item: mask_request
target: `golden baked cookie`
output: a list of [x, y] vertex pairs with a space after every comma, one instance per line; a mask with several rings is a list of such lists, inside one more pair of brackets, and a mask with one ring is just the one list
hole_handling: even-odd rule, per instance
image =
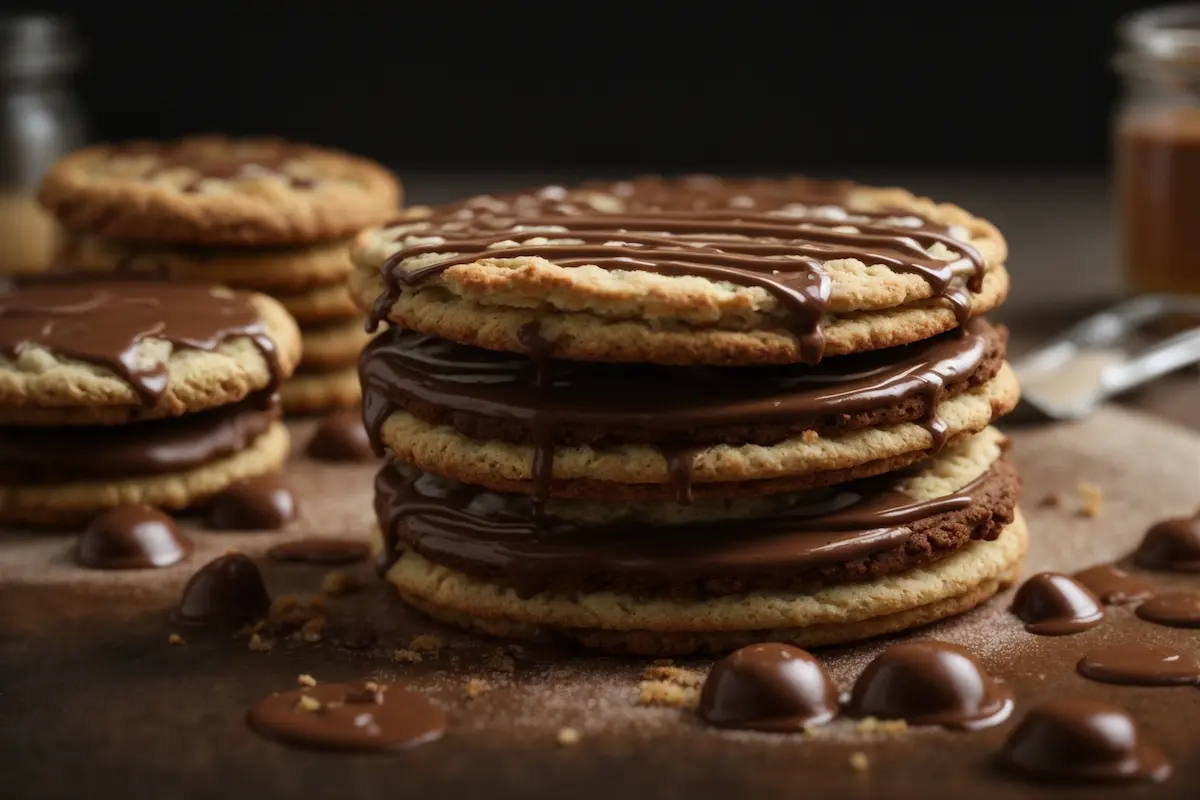
[[289, 414], [306, 414], [357, 405], [361, 400], [361, 390], [356, 367], [351, 366], [324, 372], [320, 371], [299, 373], [283, 384], [280, 393], [284, 410]]
[[235, 403], [254, 393], [273, 388], [291, 375], [301, 358], [300, 333], [295, 323], [278, 302], [266, 296], [204, 285], [114, 281], [56, 282], [7, 288], [0, 292], [0, 425], [96, 425], [169, 417]]
[[955, 206], [935, 203], [902, 190], [794, 181], [712, 181], [659, 181], [570, 190], [554, 187], [505, 197], [477, 197], [451, 206], [410, 210], [396, 223], [362, 232], [355, 243], [352, 289], [359, 303], [378, 320], [386, 319], [427, 334], [491, 349], [532, 352], [564, 359], [682, 364], [761, 364], [806, 361], [908, 343], [942, 333], [1001, 304], [1008, 292], [1007, 244], [993, 225]]
[[[516, 528], [497, 535], [468, 525], [462, 533], [378, 545], [399, 548], [386, 576], [408, 602], [438, 618], [492, 634], [522, 637], [554, 635], [609, 651], [654, 655], [682, 655], [731, 649], [755, 640], [785, 641], [805, 646], [841, 643], [899, 630], [964, 611], [989, 597], [1015, 576], [1027, 546], [1027, 527], [1015, 507], [1016, 475], [1002, 459], [999, 434], [988, 432], [950, 449], [914, 474], [892, 484], [910, 502], [951, 502], [951, 510], [896, 525], [899, 543], [877, 543], [857, 552], [857, 537], [878, 535], [878, 531], [848, 535], [849, 561], [824, 572], [820, 562], [802, 567], [816, 572], [813, 584], [789, 585], [796, 569], [761, 556], [754, 539], [764, 535], [751, 522], [724, 524], [727, 545], [718, 543], [717, 532], [662, 530], [644, 544], [631, 538], [616, 545], [584, 530], [518, 543]], [[872, 560], [887, 561], [892, 547], [908, 550], [918, 537], [927, 549], [914, 549], [912, 564], [872, 570]], [[941, 535], [965, 527], [984, 526], [967, 541]], [[456, 548], [452, 535], [480, 541], [480, 547]], [[983, 507], [954, 505], [952, 499], [966, 494]], [[485, 545], [493, 535], [502, 537], [498, 552]], [[682, 536], [677, 547], [666, 547], [670, 536]], [[705, 537], [699, 551], [691, 535]], [[1000, 490], [987, 491], [988, 482], [999, 482]], [[555, 519], [570, 504], [558, 503]], [[786, 534], [781, 530], [768, 535], [770, 541]], [[706, 579], [704, 569], [721, 571]], [[759, 574], [764, 587], [753, 586]]]
[[276, 422], [240, 452], [182, 472], [138, 477], [121, 480], [69, 483], [53, 485], [0, 485], [0, 525], [62, 528], [82, 524], [99, 512], [123, 504], [145, 504], [173, 511], [186, 509], [215, 494], [237, 481], [278, 471], [288, 456], [291, 441], [286, 426]]
[[[345, 320], [352, 320], [354, 325], [359, 331], [363, 331], [362, 316], [345, 283], [314, 287], [299, 293], [283, 293], [277, 292], [273, 295], [301, 325], [318, 325]], [[364, 344], [367, 339], [362, 338]]]
[[[899, 469], [932, 454], [934, 439], [929, 427], [916, 422], [854, 430], [826, 437], [797, 436], [772, 445], [714, 445], [690, 450], [689, 489], [696, 498], [747, 497], [833, 484]], [[499, 491], [536, 494], [534, 475], [535, 445], [470, 439], [449, 424], [432, 425], [406, 412], [396, 411], [382, 425], [379, 438], [398, 458], [422, 470]], [[548, 495], [597, 500], [673, 500], [680, 495], [679, 471], [663, 448], [634, 444], [596, 448], [586, 445], [554, 448]], [[937, 404], [937, 412], [950, 442], [978, 433], [1016, 406], [1020, 389], [1011, 368], [1005, 365], [994, 379], [981, 386]]]
[[284, 294], [297, 294], [323, 287], [337, 287], [344, 284], [353, 270], [349, 255], [349, 239], [336, 239], [291, 246], [217, 247], [171, 245], [111, 239], [87, 234], [74, 234], [66, 243], [59, 258], [65, 267], [76, 270], [126, 274], [182, 281], [216, 283], [233, 288]]
[[67, 228], [112, 238], [206, 245], [296, 244], [346, 236], [395, 216], [401, 197], [399, 183], [389, 171], [375, 162], [342, 152], [272, 139], [235, 139], [207, 135], [168, 142], [134, 142], [86, 147], [61, 159], [45, 173], [38, 200]]
[[300, 330], [303, 350], [302, 363], [304, 372], [309, 374], [321, 371], [331, 371], [355, 366], [364, 347], [370, 340], [372, 335], [365, 332], [361, 320], [357, 318], [324, 324], [301, 325]]

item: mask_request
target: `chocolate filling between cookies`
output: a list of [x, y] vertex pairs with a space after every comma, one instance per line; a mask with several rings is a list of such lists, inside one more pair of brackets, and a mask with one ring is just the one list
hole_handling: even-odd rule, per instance
[[139, 422], [113, 426], [84, 426], [64, 428], [10, 427], [0, 429], [0, 483], [12, 486], [48, 486], [74, 482], [119, 480], [143, 476], [182, 472], [240, 453], [281, 417], [277, 394], [260, 392], [236, 404], [174, 418]]
[[[653, 192], [654, 182], [645, 182], [619, 213], [599, 213], [588, 203], [569, 202], [566, 190], [552, 186], [532, 194], [477, 198], [438, 209], [430, 218], [406, 221], [418, 229], [419, 242], [401, 247], [381, 265], [385, 288], [372, 308], [369, 330], [385, 319], [401, 293], [419, 288], [452, 267], [489, 259], [543, 257], [564, 268], [591, 266], [603, 269], [646, 272], [669, 276], [693, 276], [767, 290], [785, 308], [804, 363], [818, 364], [825, 348], [820, 322], [829, 309], [831, 282], [822, 265], [829, 260], [850, 259], [922, 276], [929, 284], [935, 299], [948, 301], [961, 325], [971, 316], [971, 293], [981, 291], [988, 264], [972, 245], [952, 235], [953, 227], [934, 223], [908, 210], [858, 211], [841, 208], [848, 186], [841, 185], [840, 196], [826, 184], [814, 183], [810, 193], [799, 190], [785, 202], [777, 199], [761, 209], [749, 195], [749, 208], [680, 207], [672, 200], [671, 183], [665, 181]], [[435, 261], [408, 270], [404, 264], [408, 259], [438, 254]], [[935, 257], [929, 249], [939, 244], [958, 255], [947, 260]]]
[[[489, 351], [397, 329], [372, 341], [360, 361], [366, 427], [377, 452], [383, 453], [381, 427], [394, 412], [405, 411], [430, 424], [447, 424], [473, 439], [535, 444], [533, 496], [543, 501], [548, 497], [554, 447], [587, 445], [596, 448], [627, 444], [659, 446], [667, 460], [680, 502], [691, 502], [693, 458], [703, 448], [721, 444], [769, 446], [811, 432], [821, 437], [868, 427], [917, 421], [931, 434], [933, 454], [947, 442], [946, 427], [936, 412], [940, 402], [988, 382], [1000, 371], [1008, 332], [975, 318], [957, 332], [889, 350], [843, 357], [814, 367], [791, 365], [760, 367], [672, 367], [568, 362]], [[535, 357], [545, 351], [528, 331]]]
[[809, 591], [826, 586], [872, 580], [939, 561], [974, 540], [994, 540], [1014, 518], [1020, 478], [1005, 454], [982, 475], [956, 491], [934, 499], [918, 500], [896, 490], [897, 474], [857, 481], [793, 496], [774, 512], [750, 518], [724, 518], [667, 525], [631, 520], [596, 525], [538, 513], [534, 500], [524, 495], [501, 494], [396, 466], [385, 466], [376, 477], [376, 511], [384, 543], [377, 565], [384, 573], [408, 548], [436, 563], [513, 588], [524, 599], [545, 591], [566, 593], [608, 590], [660, 597], [714, 597], [756, 590]]

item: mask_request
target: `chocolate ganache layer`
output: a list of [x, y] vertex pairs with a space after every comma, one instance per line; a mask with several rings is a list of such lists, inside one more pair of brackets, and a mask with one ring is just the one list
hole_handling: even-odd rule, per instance
[[364, 389], [364, 416], [375, 447], [382, 448], [378, 429], [398, 409], [432, 424], [448, 424], [472, 439], [565, 446], [632, 444], [652, 444], [670, 447], [755, 444], [769, 446], [811, 430], [822, 436], [856, 429], [916, 421], [925, 424], [938, 442], [945, 438], [936, 411], [938, 402], [989, 382], [999, 371], [1004, 359], [1007, 331], [974, 318], [960, 330], [911, 345], [829, 360], [816, 367], [797, 365], [754, 367], [674, 367], [541, 360], [461, 345], [397, 328], [376, 339], [365, 349], [359, 368]]
[[941, 560], [975, 539], [992, 540], [1013, 520], [1020, 486], [1015, 468], [1005, 454], [977, 479], [945, 496], [920, 501], [897, 490], [898, 476], [888, 475], [783, 498], [768, 514], [751, 518], [717, 518], [666, 525], [631, 519], [597, 523], [567, 520], [552, 507], [540, 516], [531, 497], [501, 494], [393, 465], [384, 466], [376, 478], [376, 510], [384, 542], [378, 567], [385, 572], [406, 548], [445, 566], [511, 587], [523, 598], [545, 591], [569, 593], [608, 590], [655, 596], [710, 597], [759, 590], [810, 591], [824, 586], [871, 580]]
[[[440, 278], [449, 268], [492, 258], [542, 257], [563, 268], [583, 267], [695, 277], [764, 289], [788, 312], [790, 332], [796, 337], [802, 361], [813, 365], [822, 359], [825, 341], [819, 324], [830, 309], [831, 281], [821, 266], [829, 260], [852, 259], [923, 277], [930, 284], [932, 297], [950, 302], [961, 325], [971, 314], [971, 293], [981, 291], [987, 267], [985, 258], [950, 226], [935, 223], [904, 209], [869, 211], [841, 207], [853, 184], [795, 179], [773, 189], [768, 181], [649, 180], [603, 187], [594, 186], [571, 190], [556, 186], [505, 196], [484, 196], [434, 208], [428, 217], [395, 222], [404, 245], [381, 266], [386, 290], [377, 298], [370, 316], [371, 329], [386, 318], [397, 298]], [[619, 208], [597, 207], [602, 196], [618, 202]], [[933, 249], [940, 245], [954, 254], [940, 259]]]
[[138, 350], [145, 339], [167, 340], [177, 349], [213, 350], [234, 337], [248, 337], [259, 350], [271, 369], [275, 390], [281, 377], [277, 348], [249, 295], [204, 285], [176, 285], [145, 281], [112, 281], [81, 279], [17, 282], [0, 285], [0, 355], [13, 360], [28, 346], [42, 347], [58, 357], [86, 362], [114, 372], [129, 384], [145, 405], [153, 406], [167, 390], [168, 369], [163, 361], [144, 362]]
[[241, 452], [281, 417], [275, 394], [266, 392], [229, 406], [169, 419], [138, 422], [122, 425], [61, 428], [21, 427], [0, 427], [0, 483], [7, 485], [56, 485], [74, 482], [121, 480], [134, 477], [182, 472]]

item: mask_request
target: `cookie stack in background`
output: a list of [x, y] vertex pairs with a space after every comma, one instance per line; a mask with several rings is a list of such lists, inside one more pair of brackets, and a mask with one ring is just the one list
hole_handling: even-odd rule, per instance
[[116, 272], [175, 281], [195, 281], [274, 295], [301, 325], [304, 355], [296, 376], [280, 388], [287, 412], [308, 412], [353, 405], [360, 399], [355, 363], [368, 338], [345, 284], [351, 271], [347, 243], [361, 229], [395, 218], [401, 197], [398, 180], [381, 165], [344, 153], [270, 139], [234, 139], [199, 137], [172, 142], [141, 142], [85, 148], [58, 161], [46, 174], [38, 198], [65, 230], [68, 245], [59, 260], [65, 268]]
[[794, 179], [780, 181], [689, 178], [545, 189], [412, 212], [407, 221], [364, 232], [356, 242], [353, 291], [363, 307], [392, 328], [368, 345], [360, 365], [366, 426], [376, 445], [394, 455], [376, 481], [380, 569], [407, 602], [435, 617], [486, 633], [516, 637], [560, 636], [601, 650], [662, 656], [721, 651], [766, 639], [810, 646], [852, 641], [930, 622], [975, 607], [1014, 579], [1026, 549], [1027, 532], [1016, 506], [1020, 482], [993, 421], [1016, 406], [1020, 390], [1005, 358], [1006, 333], [981, 318], [1007, 296], [1006, 243], [993, 226], [954, 206], [936, 204], [905, 191]]
[[266, 296], [201, 285], [97, 280], [0, 286], [0, 526], [76, 527], [100, 513], [123, 505], [142, 504], [173, 511], [193, 508], [241, 482], [277, 473], [289, 453], [289, 435], [279, 418], [277, 387], [292, 374], [300, 357], [299, 330], [280, 304]]

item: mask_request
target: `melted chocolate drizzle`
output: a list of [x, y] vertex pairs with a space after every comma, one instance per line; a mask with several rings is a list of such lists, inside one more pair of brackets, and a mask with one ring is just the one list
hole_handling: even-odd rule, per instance
[[[751, 209], [687, 204], [688, 193], [696, 190], [685, 182], [662, 181], [650, 194], [659, 197], [661, 205], [638, 198], [636, 185], [620, 213], [599, 213], [585, 196], [580, 203], [559, 187], [504, 197], [479, 197], [441, 208], [424, 220], [407, 222], [420, 237], [437, 236], [438, 242], [404, 245], [381, 266], [386, 288], [373, 306], [368, 326], [373, 331], [401, 294], [441, 276], [448, 268], [486, 258], [543, 257], [562, 267], [594, 266], [608, 270], [632, 270], [672, 276], [694, 276], [767, 290], [788, 310], [804, 364], [819, 363], [825, 346], [819, 323], [828, 309], [832, 281], [821, 266], [832, 259], [855, 259], [924, 277], [936, 296], [951, 303], [961, 326], [971, 314], [970, 292], [980, 291], [986, 269], [984, 257], [969, 244], [953, 237], [949, 227], [935, 224], [906, 211], [829, 213], [830, 190], [808, 193], [799, 187], [793, 197], [768, 199], [763, 209], [749, 194]], [[404, 261], [428, 254], [443, 254], [435, 262], [407, 270]], [[948, 261], [934, 257], [928, 249], [939, 243], [960, 255]], [[532, 243], [544, 237], [573, 241], [569, 244]], [[964, 287], [954, 282], [961, 276], [968, 278]], [[685, 199], [668, 199], [674, 190]], [[835, 230], [850, 225], [855, 231]]]
[[85, 361], [118, 374], [130, 385], [146, 406], [154, 406], [168, 389], [168, 370], [164, 361], [140, 364], [139, 344], [145, 339], [162, 339], [176, 347], [212, 351], [232, 338], [248, 337], [267, 361], [273, 379], [267, 392], [274, 392], [282, 378], [275, 345], [248, 295], [205, 286], [128, 281], [113, 282], [80, 280], [0, 287], [0, 353], [13, 360], [29, 346], [41, 346], [60, 357]]

